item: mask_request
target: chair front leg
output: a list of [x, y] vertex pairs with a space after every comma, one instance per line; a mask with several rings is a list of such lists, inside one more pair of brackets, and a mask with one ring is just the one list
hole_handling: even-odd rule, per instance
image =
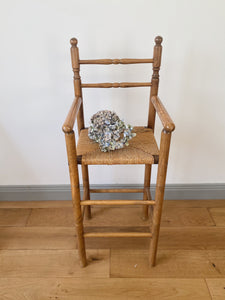
[[81, 264], [82, 267], [85, 267], [87, 264], [85, 247], [85, 243], [83, 233], [83, 221], [81, 208], [80, 201], [80, 191], [79, 178], [78, 167], [76, 157], [76, 147], [74, 131], [70, 133], [66, 133], [65, 135], [67, 152], [69, 168], [70, 176], [71, 188], [72, 196], [73, 210], [75, 218], [75, 226], [76, 230], [77, 238], [78, 251]]
[[[82, 169], [83, 186], [83, 200], [90, 200], [90, 197], [89, 182], [88, 165], [83, 165], [83, 164], [81, 165]], [[89, 205], [85, 207], [85, 216], [87, 219], [91, 219], [91, 208]]]
[[156, 262], [157, 247], [160, 228], [160, 224], [164, 197], [165, 185], [167, 169], [168, 160], [170, 144], [171, 136], [171, 132], [168, 132], [163, 130], [161, 134], [160, 151], [159, 156], [159, 160], [157, 178], [155, 196], [155, 203], [153, 215], [152, 230], [152, 236], [150, 244], [149, 260], [150, 266], [154, 266]]

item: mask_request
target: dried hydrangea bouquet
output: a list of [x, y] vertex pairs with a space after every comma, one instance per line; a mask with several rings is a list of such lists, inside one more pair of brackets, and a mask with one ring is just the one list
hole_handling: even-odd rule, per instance
[[103, 110], [98, 112], [91, 117], [91, 122], [90, 126], [88, 130], [88, 134], [89, 138], [99, 143], [100, 149], [101, 151], [106, 152], [122, 148], [129, 145], [128, 141], [137, 134], [132, 132], [133, 128], [130, 124], [127, 125], [120, 119], [116, 113], [108, 110]]

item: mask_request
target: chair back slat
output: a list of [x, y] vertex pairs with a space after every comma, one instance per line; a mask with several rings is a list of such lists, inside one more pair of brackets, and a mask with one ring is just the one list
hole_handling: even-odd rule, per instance
[[82, 83], [81, 86], [83, 88], [121, 88], [138, 87], [147, 87], [152, 85], [151, 82], [122, 82], [120, 83], [116, 82], [114, 83]]
[[82, 64], [101, 64], [105, 65], [114, 64], [137, 64], [148, 63], [152, 63], [155, 61], [152, 59], [130, 59], [124, 58], [126, 59], [103, 59], [85, 60], [79, 60], [79, 63]]
[[[72, 66], [74, 74], [74, 81], [75, 97], [82, 97], [82, 88], [118, 88], [141, 87], [151, 87], [150, 96], [151, 100], [152, 96], [158, 96], [159, 72], [161, 63], [162, 45], [162, 37], [158, 36], [155, 39], [155, 44], [153, 54], [153, 58], [149, 59], [150, 58], [134, 59], [130, 58], [118, 59], [95, 59], [79, 60], [79, 50], [77, 46], [77, 39], [73, 38], [70, 40], [71, 46], [71, 52]], [[80, 75], [80, 65], [87, 64], [98, 64], [103, 65], [116, 64], [142, 64], [145, 63], [153, 63], [153, 72], [151, 82], [133, 82], [97, 83], [82, 83]], [[155, 120], [155, 114], [156, 112], [154, 106], [150, 100], [149, 100], [148, 120], [147, 125], [148, 128], [152, 128], [154, 132]], [[78, 122], [78, 132], [85, 127], [84, 121], [83, 106], [83, 102], [82, 100], [78, 114], [77, 118]]]

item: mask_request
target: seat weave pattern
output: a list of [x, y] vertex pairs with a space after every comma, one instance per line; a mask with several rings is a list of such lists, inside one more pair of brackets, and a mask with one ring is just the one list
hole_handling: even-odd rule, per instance
[[154, 164], [158, 163], [159, 151], [152, 129], [144, 127], [134, 127], [133, 133], [134, 131], [137, 135], [129, 141], [129, 144], [130, 145], [118, 150], [108, 152], [104, 152], [100, 151], [98, 143], [92, 140], [88, 136], [88, 129], [81, 130], [77, 146], [77, 161], [79, 164], [90, 165], [101, 165], [105, 164], [109, 165], [120, 164]]

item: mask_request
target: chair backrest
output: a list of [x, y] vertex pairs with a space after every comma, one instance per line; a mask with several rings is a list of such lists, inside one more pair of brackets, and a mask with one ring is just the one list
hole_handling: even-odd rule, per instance
[[[84, 60], [80, 60], [79, 55], [79, 50], [77, 46], [78, 41], [75, 37], [70, 40], [71, 46], [71, 54], [72, 66], [74, 74], [74, 88], [76, 97], [82, 97], [82, 88], [117, 88], [140, 87], [151, 87], [149, 105], [148, 120], [147, 127], [154, 129], [155, 123], [155, 109], [151, 101], [152, 96], [158, 96], [159, 73], [161, 62], [162, 47], [161, 44], [163, 39], [159, 35], [155, 39], [155, 44], [152, 59], [106, 59]], [[102, 83], [82, 83], [80, 75], [80, 65], [85, 64], [101, 64], [105, 65], [112, 64], [139, 64], [142, 63], [153, 63], [153, 72], [151, 82], [140, 82]], [[81, 103], [80, 109], [77, 116], [78, 124], [78, 132], [85, 127], [84, 126], [83, 103]]]

